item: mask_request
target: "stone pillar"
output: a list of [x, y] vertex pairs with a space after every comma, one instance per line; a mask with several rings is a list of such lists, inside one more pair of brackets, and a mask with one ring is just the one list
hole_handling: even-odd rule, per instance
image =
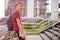
[[34, 0], [27, 0], [27, 17], [29, 18], [33, 18], [34, 16]]
[[38, 9], [40, 9], [39, 5], [40, 5], [39, 1], [37, 1], [37, 6], [36, 4], [37, 12], [37, 17], [39, 17], [40, 10]]
[[5, 16], [5, 0], [0, 0], [0, 18]]
[[59, 0], [51, 0], [51, 20], [58, 20], [58, 4]]
[[9, 0], [5, 0], [5, 9], [9, 8], [8, 7], [8, 1], [11, 1]]

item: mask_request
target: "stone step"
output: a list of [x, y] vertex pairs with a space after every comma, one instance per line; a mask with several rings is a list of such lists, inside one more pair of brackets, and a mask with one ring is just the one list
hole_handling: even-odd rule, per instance
[[58, 28], [53, 28], [54, 30], [60, 32], [60, 29]]
[[60, 37], [60, 33], [59, 32], [54, 30], [48, 29], [48, 30], [59, 37]]
[[43, 38], [45, 40], [52, 40], [46, 35], [47, 34], [41, 33], [40, 34]]
[[58, 40], [58, 39], [54, 34], [47, 31], [44, 31], [45, 34], [52, 38], [52, 40]]
[[60, 28], [60, 25], [56, 25], [56, 27]]

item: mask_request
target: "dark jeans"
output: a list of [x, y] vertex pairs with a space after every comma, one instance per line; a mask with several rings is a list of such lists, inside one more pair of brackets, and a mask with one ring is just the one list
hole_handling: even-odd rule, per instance
[[24, 40], [26, 39], [21, 39], [23, 38], [19, 36], [19, 30], [17, 30], [17, 32], [16, 30], [14, 34], [16, 35], [16, 33], [19, 39], [20, 40]]

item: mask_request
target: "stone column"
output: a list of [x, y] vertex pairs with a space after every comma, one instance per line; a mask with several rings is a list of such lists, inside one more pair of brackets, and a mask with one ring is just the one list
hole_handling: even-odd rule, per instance
[[5, 0], [0, 0], [0, 18], [5, 16]]
[[38, 9], [40, 9], [39, 5], [40, 5], [39, 1], [37, 1], [37, 6], [36, 4], [37, 12], [37, 17], [39, 17], [40, 10]]
[[33, 18], [34, 16], [34, 0], [27, 0], [27, 17], [29, 18]]
[[58, 4], [59, 0], [51, 0], [51, 20], [58, 20]]

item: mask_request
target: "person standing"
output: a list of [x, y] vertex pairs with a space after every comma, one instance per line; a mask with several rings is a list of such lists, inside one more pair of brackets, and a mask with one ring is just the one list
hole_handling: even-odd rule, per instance
[[[20, 11], [21, 13], [21, 7], [22, 9], [23, 2], [19, 2], [21, 1], [17, 2], [16, 3], [16, 8], [13, 12], [12, 15], [12, 21], [13, 29], [15, 32], [16, 35], [17, 33], [19, 40], [26, 40], [25, 39], [25, 33], [22, 26], [21, 22], [20, 13], [21, 15]], [[19, 30], [20, 31], [22, 35], [21, 36], [20, 38], [19, 34]], [[21, 38], [22, 38], [23, 39], [21, 39]]]

